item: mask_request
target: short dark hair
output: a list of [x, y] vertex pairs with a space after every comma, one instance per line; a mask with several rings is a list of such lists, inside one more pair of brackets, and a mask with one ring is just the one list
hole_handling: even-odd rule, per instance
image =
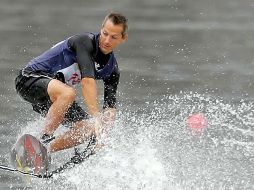
[[122, 25], [123, 27], [122, 36], [126, 35], [127, 34], [128, 26], [128, 19], [123, 15], [119, 13], [113, 12], [112, 12], [108, 14], [105, 18], [102, 24], [102, 26], [104, 26], [107, 20], [111, 20], [112, 21], [114, 25]]

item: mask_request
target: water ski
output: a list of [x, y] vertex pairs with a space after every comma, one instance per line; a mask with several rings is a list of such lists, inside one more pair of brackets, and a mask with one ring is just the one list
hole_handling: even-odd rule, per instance
[[90, 137], [87, 147], [81, 151], [75, 151], [75, 155], [66, 162], [61, 165], [57, 168], [53, 170], [49, 171], [49, 168], [51, 159], [46, 149], [40, 141], [33, 136], [29, 134], [24, 134], [26, 135], [21, 136], [14, 145], [11, 151], [11, 162], [14, 167], [10, 167], [5, 165], [0, 165], [0, 169], [13, 172], [17, 172], [22, 174], [40, 178], [50, 178], [55, 174], [60, 173], [67, 169], [73, 168], [76, 164], [79, 164], [83, 162], [91, 156], [95, 154], [96, 143], [96, 139], [94, 135]]
[[33, 136], [29, 134], [23, 134], [17, 141], [14, 145], [11, 151], [11, 162], [13, 166], [14, 167], [19, 171], [27, 173], [34, 175], [38, 175], [41, 176], [46, 175], [50, 165], [50, 160], [51, 160], [49, 155], [47, 152], [47, 150], [40, 141]]

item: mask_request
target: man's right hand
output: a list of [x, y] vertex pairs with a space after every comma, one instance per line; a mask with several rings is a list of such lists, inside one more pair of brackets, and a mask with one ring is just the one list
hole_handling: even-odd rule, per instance
[[111, 109], [107, 109], [102, 113], [99, 112], [94, 115], [94, 129], [97, 140], [102, 141], [104, 140], [105, 136], [109, 131], [112, 127], [114, 123], [116, 116], [116, 109], [110, 108]]

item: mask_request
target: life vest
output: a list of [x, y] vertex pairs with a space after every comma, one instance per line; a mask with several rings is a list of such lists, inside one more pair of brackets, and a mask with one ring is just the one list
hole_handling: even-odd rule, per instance
[[[79, 66], [77, 62], [76, 52], [72, 51], [68, 46], [68, 39], [62, 41], [58, 43], [48, 50], [39, 56], [30, 61], [27, 67], [31, 68], [35, 72], [41, 71], [46, 74], [50, 76], [55, 76], [56, 74], [61, 75], [64, 79], [65, 83], [71, 86], [78, 84], [81, 80], [81, 74]], [[95, 79], [99, 80], [100, 79], [104, 80], [110, 77], [110, 76], [117, 65], [116, 59], [115, 58], [113, 52], [112, 52], [108, 61], [102, 69], [98, 69], [94, 66], [95, 72]], [[93, 40], [95, 40], [95, 54], [91, 55], [94, 60], [99, 50], [99, 33], [86, 33]]]

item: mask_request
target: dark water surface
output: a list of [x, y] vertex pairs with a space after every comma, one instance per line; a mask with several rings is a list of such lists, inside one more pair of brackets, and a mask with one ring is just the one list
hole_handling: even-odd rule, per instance
[[[1, 151], [0, 158], [1, 164], [9, 164], [8, 159], [9, 150], [19, 134], [30, 128], [40, 130], [42, 121], [36, 114], [32, 112], [31, 107], [17, 96], [14, 87], [14, 79], [19, 70], [31, 59], [56, 43], [74, 34], [89, 31], [99, 31], [104, 16], [111, 10], [123, 12], [129, 19], [129, 40], [116, 51], [121, 73], [118, 98], [120, 103], [119, 110], [118, 129], [113, 129], [111, 141], [111, 150], [91, 160], [85, 169], [81, 168], [46, 182], [32, 179], [30, 182], [22, 176], [0, 170], [0, 189], [166, 189], [254, 189], [254, 131], [253, 127], [254, 73], [254, 2], [249, 0], [163, 0], [87, 1], [77, 0], [73, 1], [61, 0], [48, 1], [28, 0], [1, 0], [0, 5], [0, 83], [0, 145]], [[200, 137], [192, 136], [186, 126], [185, 120], [192, 112], [203, 112], [208, 118], [207, 131]]]

